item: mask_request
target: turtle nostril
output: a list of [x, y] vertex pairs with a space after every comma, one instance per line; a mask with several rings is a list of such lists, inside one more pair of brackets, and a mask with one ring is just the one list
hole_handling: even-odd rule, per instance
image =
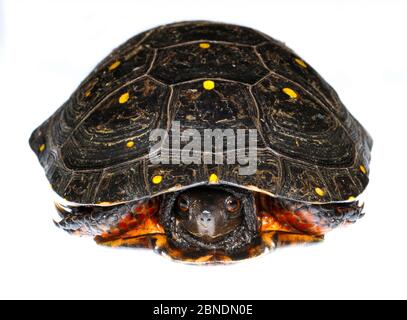
[[201, 214], [197, 217], [199, 222], [204, 226], [208, 226], [212, 223], [213, 219], [213, 217], [210, 211], [206, 210], [203, 210]]
[[202, 216], [199, 218], [201, 222], [206, 222], [206, 223], [211, 221], [213, 220], [209, 217], [204, 217], [206, 216], [202, 217]]

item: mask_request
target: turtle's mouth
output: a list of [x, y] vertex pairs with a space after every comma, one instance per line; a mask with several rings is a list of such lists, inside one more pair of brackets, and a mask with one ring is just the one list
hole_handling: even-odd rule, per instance
[[233, 233], [233, 230], [230, 231], [223, 234], [211, 235], [207, 234], [203, 235], [187, 230], [185, 230], [190, 236], [198, 240], [200, 240], [200, 239], [204, 242], [212, 243], [221, 241], [229, 236]]
[[181, 228], [182, 230], [181, 234], [183, 234], [183, 237], [187, 240], [193, 240], [192, 242], [196, 243], [200, 243], [202, 247], [207, 247], [223, 243], [226, 239], [232, 236], [235, 230], [231, 230], [225, 233], [213, 235], [196, 233], [190, 230], [184, 229], [186, 228]]
[[193, 243], [202, 243], [205, 247], [211, 244], [214, 245], [222, 242], [227, 238], [232, 236], [235, 229], [241, 227], [242, 221], [233, 225], [229, 225], [224, 227], [216, 228], [211, 228], [214, 226], [209, 226], [205, 224], [201, 224], [200, 221], [195, 222], [197, 227], [193, 228], [189, 225], [181, 221], [176, 220], [175, 225], [175, 229], [173, 234], [177, 234], [182, 236], [186, 240], [190, 239], [193, 240]]

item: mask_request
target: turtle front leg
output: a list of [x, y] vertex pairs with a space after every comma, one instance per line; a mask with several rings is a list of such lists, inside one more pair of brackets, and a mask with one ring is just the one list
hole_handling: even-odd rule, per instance
[[148, 236], [153, 235], [162, 235], [164, 231], [158, 222], [159, 198], [141, 200], [130, 203], [106, 207], [100, 206], [71, 206], [67, 207], [56, 203], [57, 210], [62, 220], [58, 222], [54, 221], [55, 225], [71, 234], [78, 235], [94, 236], [94, 240], [99, 244], [111, 246], [134, 246], [138, 245], [148, 247], [150, 246]]
[[340, 226], [353, 223], [360, 218], [364, 216], [363, 209], [363, 205], [359, 205], [358, 201], [348, 203], [310, 204], [285, 200], [276, 200], [274, 206], [273, 214], [279, 222], [290, 226], [303, 233], [311, 235], [323, 235], [331, 230]]
[[56, 208], [62, 220], [58, 222], [54, 220], [55, 225], [60, 228], [71, 234], [93, 236], [100, 234], [109, 230], [113, 225], [117, 225], [121, 218], [130, 211], [130, 207], [127, 205], [120, 205], [112, 207], [81, 206], [71, 206], [67, 207], [56, 203]]

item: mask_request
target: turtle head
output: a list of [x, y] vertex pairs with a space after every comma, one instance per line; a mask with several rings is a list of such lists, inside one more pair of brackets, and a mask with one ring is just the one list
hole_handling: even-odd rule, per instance
[[241, 225], [244, 219], [242, 207], [241, 205], [242, 201], [241, 197], [224, 190], [219, 190], [212, 188], [192, 188], [180, 194], [176, 199], [173, 212], [180, 227], [191, 235], [208, 243], [212, 243], [228, 235]]
[[161, 213], [162, 221], [167, 234], [172, 242], [178, 247], [189, 248], [210, 249], [235, 250], [249, 244], [257, 234], [257, 223], [253, 197], [252, 193], [238, 188], [209, 186], [191, 188], [171, 196], [164, 199], [165, 204]]

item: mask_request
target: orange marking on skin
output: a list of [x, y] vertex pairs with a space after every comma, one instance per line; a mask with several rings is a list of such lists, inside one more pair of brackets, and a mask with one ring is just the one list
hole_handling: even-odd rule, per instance
[[275, 245], [273, 239], [274, 232], [264, 232], [261, 234], [262, 242], [269, 248], [274, 248]]
[[158, 215], [159, 205], [158, 200], [151, 200], [146, 203], [139, 204], [128, 213], [124, 215], [116, 225], [111, 227], [109, 231], [101, 234], [98, 238], [98, 242], [110, 242], [110, 245], [114, 246], [123, 244], [123, 240], [117, 241], [121, 239], [136, 237], [158, 233], [164, 233], [164, 228], [158, 223]]
[[290, 213], [289, 212], [289, 216], [288, 214], [287, 220], [290, 225], [295, 225], [293, 226], [297, 225], [298, 221], [298, 217]]
[[318, 236], [330, 231], [331, 228], [325, 227], [326, 221], [317, 217], [311, 213], [305, 210], [299, 210], [295, 212], [288, 211], [282, 208], [278, 204], [278, 200], [274, 200], [270, 197], [265, 195], [258, 195], [256, 202], [256, 206], [263, 212], [261, 216], [262, 223], [261, 232], [274, 231], [281, 231], [295, 233], [304, 233]]
[[295, 230], [289, 226], [285, 225], [279, 221], [276, 220], [275, 217], [270, 214], [266, 212], [262, 212], [260, 216], [261, 225], [260, 230], [261, 232], [274, 231], [284, 231], [291, 232]]
[[160, 235], [154, 235], [154, 239], [156, 240], [155, 245], [158, 248], [162, 248], [168, 244], [167, 237], [164, 235], [158, 234]]
[[128, 227], [127, 223], [123, 222], [125, 221], [120, 221], [118, 224], [118, 228], [121, 229], [127, 229], [127, 225]]
[[203, 256], [198, 258], [194, 260], [194, 262], [201, 263], [208, 262], [212, 260], [213, 259], [213, 255], [210, 254], [210, 255]]
[[315, 243], [319, 242], [323, 240], [323, 236], [311, 235], [304, 234], [284, 233], [279, 233], [278, 236], [276, 244], [277, 247], [285, 246], [290, 245], [295, 245], [311, 243]]

